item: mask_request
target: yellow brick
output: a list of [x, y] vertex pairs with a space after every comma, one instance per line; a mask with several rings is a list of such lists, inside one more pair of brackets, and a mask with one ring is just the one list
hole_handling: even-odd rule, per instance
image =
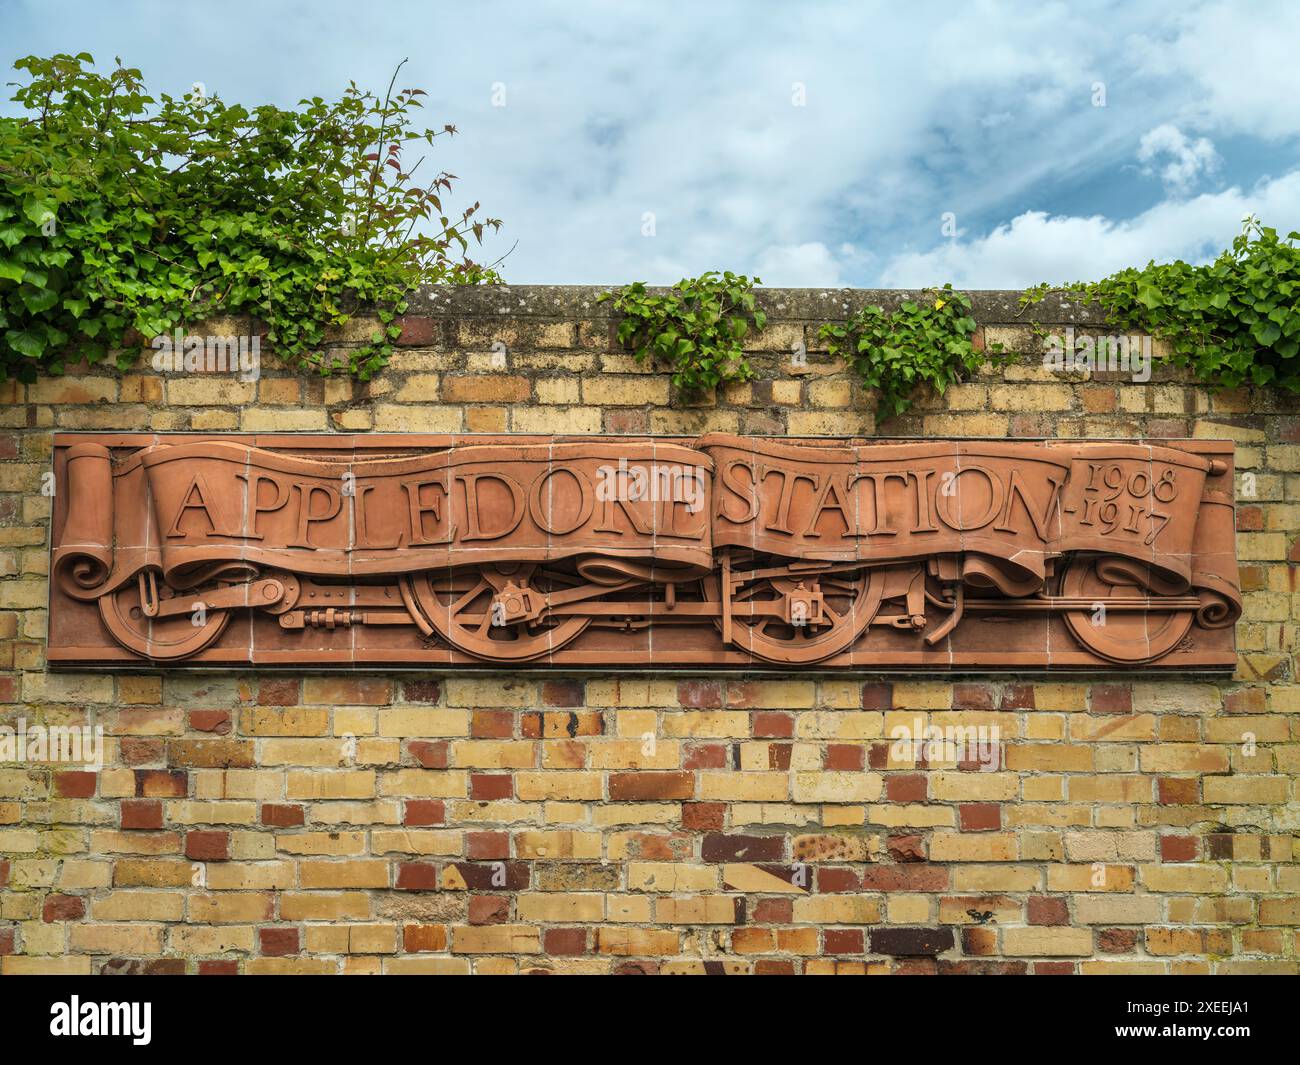
[[1002, 930], [1002, 952], [1009, 956], [1090, 956], [1093, 952], [1093, 936], [1090, 930], [1060, 927], [1035, 927], [1031, 928], [1007, 928]]
[[855, 772], [828, 772], [801, 772], [793, 774], [792, 797], [795, 802], [857, 803], [874, 801], [880, 797], [883, 789], [882, 777], [878, 773]]
[[605, 913], [604, 896], [592, 893], [545, 892], [526, 893], [516, 895], [516, 911], [519, 919], [526, 922], [567, 924], [603, 921]]
[[478, 926], [457, 927], [452, 930], [452, 952], [464, 954], [522, 954], [541, 953], [540, 933], [537, 928], [520, 925], [486, 925]]
[[929, 854], [931, 861], [969, 861], [984, 862], [1015, 861], [1018, 856], [1017, 836], [1009, 833], [970, 833], [966, 834], [937, 832], [930, 839]]

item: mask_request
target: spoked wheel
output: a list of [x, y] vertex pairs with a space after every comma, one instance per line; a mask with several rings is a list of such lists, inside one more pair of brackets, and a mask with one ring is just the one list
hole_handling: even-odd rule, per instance
[[[1064, 617], [1071, 631], [1081, 644], [1100, 657], [1121, 664], [1138, 664], [1158, 659], [1176, 647], [1187, 635], [1195, 619], [1194, 610], [1157, 610], [1130, 612], [1094, 609], [1065, 612]], [[1146, 598], [1153, 593], [1136, 583], [1113, 583], [1103, 576], [1104, 557], [1074, 557], [1062, 575], [1060, 592], [1061, 596], [1090, 598], [1103, 609], [1108, 601], [1129, 598]]]
[[[842, 573], [762, 576], [740, 583], [732, 599], [732, 642], [757, 658], [780, 664], [819, 662], [849, 648], [871, 622], [879, 608], [884, 585], [868, 569]], [[794, 624], [785, 606], [788, 594], [798, 601], [821, 594], [821, 611], [807, 611], [803, 624]], [[722, 575], [713, 575], [703, 581], [706, 596], [710, 602], [722, 602]], [[744, 578], [744, 570], [736, 570], [732, 576]], [[723, 627], [720, 618], [714, 624]]]
[[524, 661], [545, 656], [574, 640], [591, 622], [591, 617], [575, 616], [549, 618], [545, 609], [539, 609], [541, 598], [548, 593], [586, 583], [580, 578], [531, 563], [498, 563], [446, 573], [425, 571], [403, 579], [417, 610], [437, 634], [455, 648], [489, 661]]
[[[146, 585], [146, 575], [142, 574], [140, 580], [126, 583], [114, 592], [101, 596], [97, 601], [101, 618], [111, 634], [121, 645], [144, 657], [160, 660], [180, 659], [194, 654], [216, 641], [230, 620], [230, 611], [225, 609], [199, 610], [196, 605], [203, 602], [205, 588], [180, 592], [155, 581]], [[155, 589], [158, 602], [169, 602], [179, 597], [193, 605], [186, 612], [164, 617], [152, 617], [145, 613], [145, 586]], [[224, 585], [211, 585], [205, 590], [213, 590]]]

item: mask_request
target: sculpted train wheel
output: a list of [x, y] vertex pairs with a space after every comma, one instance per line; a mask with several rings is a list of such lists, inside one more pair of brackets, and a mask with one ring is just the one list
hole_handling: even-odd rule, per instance
[[[128, 582], [116, 591], [100, 597], [97, 601], [102, 621], [118, 643], [141, 656], [157, 660], [174, 660], [194, 655], [215, 641], [225, 628], [230, 618], [230, 610], [189, 611], [179, 615], [162, 618], [145, 615], [140, 586], [135, 582]], [[178, 593], [164, 585], [157, 590], [161, 602], [180, 597], [196, 604], [203, 600], [203, 589]]]
[[[880, 606], [884, 583], [868, 569], [854, 572], [761, 577], [741, 584], [732, 601], [732, 643], [756, 657], [776, 664], [815, 663], [847, 650], [870, 624]], [[819, 592], [823, 599], [821, 620], [800, 625], [791, 624], [782, 608], [788, 594], [800, 597]], [[703, 580], [706, 598], [711, 602], [721, 602], [722, 578], [719, 573]], [[743, 576], [743, 571], [734, 571], [732, 577]], [[722, 628], [722, 620], [714, 620], [717, 627]]]
[[580, 579], [530, 563], [501, 563], [451, 573], [423, 571], [402, 579], [419, 612], [436, 633], [457, 649], [489, 661], [517, 662], [540, 658], [568, 644], [590, 625], [592, 618], [580, 616], [548, 618], [544, 610], [537, 612], [540, 596], [585, 582]]
[[[1195, 619], [1195, 612], [1190, 610], [1137, 612], [1101, 611], [1094, 607], [1088, 610], [1064, 612], [1065, 620], [1072, 633], [1081, 644], [1100, 657], [1119, 664], [1138, 664], [1158, 660], [1177, 646], [1188, 633]], [[1114, 583], [1107, 581], [1099, 571], [1104, 565], [1104, 557], [1074, 557], [1062, 575], [1060, 595], [1070, 597], [1085, 597], [1102, 606], [1117, 599], [1148, 597], [1152, 592], [1136, 583]]]

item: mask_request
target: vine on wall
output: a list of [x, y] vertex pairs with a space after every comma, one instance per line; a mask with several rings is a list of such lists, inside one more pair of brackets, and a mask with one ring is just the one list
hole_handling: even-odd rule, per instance
[[1212, 386], [1233, 387], [1248, 385], [1277, 387], [1291, 393], [1300, 393], [1300, 256], [1300, 233], [1292, 232], [1284, 239], [1252, 215], [1243, 219], [1243, 230], [1214, 262], [1196, 267], [1180, 261], [1122, 270], [1102, 280], [1060, 286], [1040, 285], [1025, 292], [1021, 303], [1029, 307], [1054, 290], [1103, 308], [1111, 322], [1122, 328], [1140, 330], [1170, 343], [1175, 363], [1190, 366], [1197, 380]]
[[818, 337], [827, 341], [831, 356], [842, 355], [865, 386], [879, 391], [879, 410], [886, 416], [901, 414], [910, 408], [916, 386], [927, 385], [942, 396], [947, 387], [978, 367], [984, 356], [974, 348], [973, 338], [977, 325], [970, 313], [971, 299], [945, 283], [942, 289], [925, 289], [918, 300], [905, 300], [891, 313], [878, 306], [863, 307], [844, 322], [827, 323], [820, 327]]
[[[442, 204], [454, 178], [445, 172], [417, 177], [424, 159], [409, 160], [408, 147], [455, 134], [454, 126], [423, 130], [413, 123], [423, 90], [395, 89], [397, 73], [383, 98], [350, 85], [339, 100], [303, 99], [296, 110], [228, 105], [198, 85], [186, 97], [149, 96], [138, 70], [120, 64], [107, 75], [95, 72], [90, 54], [22, 58], [14, 65], [30, 77], [12, 97], [24, 108], [20, 117], [0, 117], [0, 376], [32, 382], [40, 372], [61, 373], [67, 359], [99, 362], [115, 349], [122, 368], [136, 361], [142, 342], [213, 315], [252, 316], [268, 326], [267, 340], [285, 361], [326, 373], [338, 369], [368, 377], [389, 358], [408, 293], [427, 282], [491, 282], [497, 274], [467, 257], [470, 243], [501, 222], [478, 216], [478, 203], [455, 215]], [[358, 305], [373, 309], [382, 325], [339, 366], [327, 364], [323, 350], [327, 328], [344, 324]]]
[[618, 327], [619, 342], [631, 348], [637, 361], [660, 358], [671, 368], [673, 385], [689, 399], [723, 383], [752, 379], [753, 371], [744, 351], [744, 340], [765, 327], [766, 315], [757, 306], [753, 289], [762, 279], [711, 270], [695, 278], [684, 278], [665, 293], [652, 295], [642, 281], [597, 296], [599, 302], [611, 301], [622, 317]]

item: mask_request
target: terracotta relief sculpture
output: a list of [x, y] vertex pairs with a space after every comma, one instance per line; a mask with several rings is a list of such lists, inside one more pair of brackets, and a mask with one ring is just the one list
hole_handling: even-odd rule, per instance
[[1147, 442], [778, 440], [711, 434], [698, 439], [395, 436], [59, 435], [55, 439], [49, 659], [54, 664], [596, 668], [947, 669], [1234, 668], [1233, 625], [1241, 611], [1234, 538], [1232, 444], [1197, 440]]

